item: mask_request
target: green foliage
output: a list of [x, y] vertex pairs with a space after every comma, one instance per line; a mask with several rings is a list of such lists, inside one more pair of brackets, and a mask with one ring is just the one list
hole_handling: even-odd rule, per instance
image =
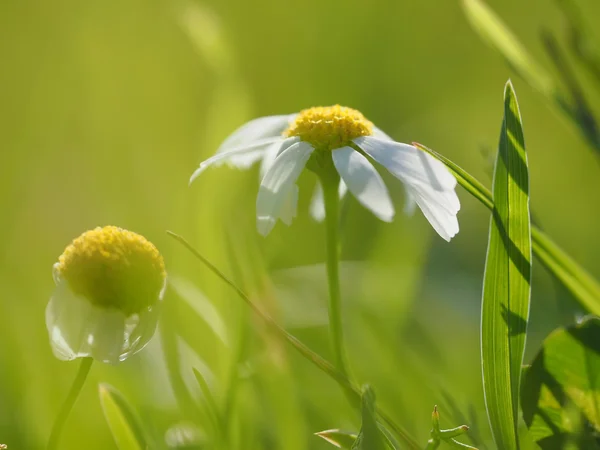
[[357, 438], [357, 434], [337, 429], [333, 429], [320, 432], [314, 433], [329, 443], [341, 449], [350, 450], [354, 444]]
[[496, 443], [502, 449], [519, 449], [517, 425], [520, 376], [524, 352], [529, 310], [531, 271], [531, 242], [529, 200], [529, 176], [519, 108], [512, 84], [507, 82], [504, 95], [504, 116], [500, 137], [499, 149], [494, 174], [493, 198], [494, 202], [491, 221], [483, 289], [481, 337], [483, 381], [488, 414]]
[[354, 443], [351, 448], [353, 450], [388, 450], [386, 442], [377, 422], [375, 404], [376, 397], [372, 388], [368, 385], [363, 388], [361, 400], [361, 415], [362, 423], [360, 431]]
[[223, 421], [221, 412], [207, 383], [203, 375], [194, 367], [193, 372], [204, 398], [204, 404], [207, 414], [211, 421], [217, 436], [222, 439], [225, 437], [226, 428]]
[[[512, 32], [488, 6], [479, 0], [463, 0], [464, 9], [467, 17], [478, 34], [501, 54], [514, 71], [518, 74], [531, 86], [544, 95], [549, 102], [574, 123], [593, 150], [600, 151], [600, 135], [593, 111], [567, 59], [563, 53], [554, 34], [544, 29], [541, 34], [545, 49], [555, 66], [568, 95], [566, 95], [556, 87], [557, 83], [544, 69], [539, 66]], [[598, 54], [587, 33], [576, 6], [569, 0], [561, 0], [557, 2], [564, 12], [565, 19], [569, 22], [573, 52], [599, 81], [599, 75]]]
[[[187, 184], [191, 170], [212, 153], [231, 131], [253, 117], [294, 112], [309, 106], [338, 103], [357, 108], [389, 135], [398, 140], [419, 139], [469, 171], [459, 182], [491, 209], [491, 193], [486, 191], [488, 168], [480, 149], [496, 148], [497, 87], [508, 75], [503, 61], [481, 43], [461, 15], [461, 2], [358, 1], [354, 0], [308, 1], [293, 9], [285, 1], [102, 1], [0, 2], [0, 148], [0, 281], [2, 288], [0, 307], [0, 442], [10, 449], [42, 449], [74, 377], [77, 365], [56, 360], [50, 352], [42, 315], [53, 288], [52, 265], [70, 239], [89, 228], [113, 223], [140, 232], [154, 242], [166, 258], [169, 280], [159, 332], [143, 351], [118, 366], [95, 365], [68, 419], [58, 447], [62, 450], [102, 450], [116, 447], [98, 399], [96, 383], [111, 383], [133, 404], [158, 448], [177, 447], [165, 438], [175, 429], [194, 448], [237, 450], [292, 449], [327, 450], [331, 445], [311, 432], [333, 425], [358, 431], [360, 391], [355, 387], [353, 403], [344, 394], [348, 383], [325, 363], [333, 360], [327, 336], [324, 225], [313, 222], [307, 212], [315, 179], [310, 173], [301, 176], [297, 219], [290, 228], [279, 224], [267, 240], [256, 235], [254, 220], [258, 171], [214, 170], [190, 189]], [[402, 215], [403, 192], [398, 182], [387, 184], [398, 213], [392, 224], [380, 224], [349, 197], [341, 206], [341, 289], [348, 362], [355, 380], [371, 382], [377, 388], [379, 423], [386, 426], [404, 449], [422, 448], [429, 437], [430, 404], [441, 404], [452, 424], [469, 423], [475, 447], [493, 449], [483, 400], [478, 345], [482, 263], [487, 237], [487, 213], [461, 188], [460, 232], [449, 245], [433, 234], [420, 214]], [[526, 121], [535, 215], [545, 231], [532, 227], [534, 255], [567, 289], [536, 269], [528, 349], [535, 350], [549, 330], [571, 322], [580, 309], [600, 315], [597, 222], [598, 165], [574, 131], [557, 120], [537, 94], [518, 89]], [[541, 66], [539, 28], [554, 25], [558, 33], [574, 26], [547, 2], [489, 2], [517, 33], [521, 76], [533, 67], [533, 80], [544, 88], [548, 75]], [[299, 354], [231, 292], [163, 232], [176, 229], [238, 284], [257, 306], [303, 347]], [[597, 2], [572, 2], [582, 9], [575, 31], [586, 30], [584, 60], [596, 65], [598, 45], [593, 20], [600, 12]], [[224, 444], [213, 429], [206, 396], [192, 368], [200, 372], [222, 415], [227, 436]], [[570, 71], [593, 87], [589, 69], [576, 65]], [[584, 98], [595, 111], [598, 97], [584, 89]], [[551, 88], [566, 86], [565, 80], [551, 80]], [[445, 403], [446, 393], [452, 396], [452, 409]], [[563, 61], [582, 62], [569, 54]]]
[[515, 36], [494, 12], [483, 2], [479, 0], [463, 0], [462, 3], [467, 17], [478, 34], [502, 55], [513, 69], [531, 85], [544, 94], [551, 94], [554, 89], [552, 79], [535, 61]]
[[428, 441], [425, 450], [436, 450], [444, 441], [449, 447], [456, 448], [463, 448], [477, 450], [476, 448], [458, 441], [454, 438], [465, 434], [469, 430], [469, 426], [463, 425], [449, 429], [440, 429], [440, 414], [436, 405], [432, 414], [432, 428], [430, 434], [431, 437]]
[[521, 399], [524, 420], [529, 430], [531, 438], [544, 450], [559, 449], [582, 449], [591, 450], [600, 448], [599, 434], [600, 430], [600, 319], [591, 316], [577, 324], [556, 330], [547, 337], [532, 363], [524, 372]]
[[133, 408], [125, 398], [113, 387], [107, 384], [101, 384], [99, 387], [100, 401], [106, 420], [113, 436], [115, 442], [119, 450], [145, 450], [151, 446], [144, 434], [141, 423]]
[[[545, 233], [536, 226], [531, 225], [532, 246], [534, 254], [545, 267], [559, 280], [567, 287], [584, 310], [597, 315], [600, 315], [600, 283], [566, 253]], [[433, 156], [445, 164], [455, 176], [458, 182], [462, 186], [488, 209], [493, 210], [492, 193], [475, 178], [449, 159], [419, 143], [414, 143], [417, 147]]]
[[[396, 450], [400, 448], [391, 434], [382, 425], [378, 423], [375, 402], [375, 394], [373, 390], [369, 385], [363, 387], [361, 399], [361, 428], [359, 433], [355, 434], [337, 429], [328, 430], [316, 433], [315, 434], [336, 447], [351, 450]], [[410, 448], [419, 448], [414, 446]]]

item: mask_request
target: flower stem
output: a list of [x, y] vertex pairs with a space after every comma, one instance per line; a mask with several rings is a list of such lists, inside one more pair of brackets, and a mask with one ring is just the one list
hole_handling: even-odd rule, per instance
[[[354, 397], [356, 405], [360, 404], [361, 390], [357, 387], [332, 364], [313, 351], [295, 337], [289, 333], [250, 299], [248, 295], [229, 278], [194, 248], [181, 236], [168, 230], [167, 234], [179, 242], [211, 271], [225, 283], [233, 289], [237, 294], [259, 318], [263, 320], [276, 334], [286, 341], [304, 357], [322, 371], [334, 380], [348, 393]], [[421, 447], [404, 428], [398, 425], [386, 414], [379, 409], [378, 413], [383, 422], [406, 444], [406, 448], [410, 450], [419, 450]]]
[[341, 305], [341, 298], [339, 276], [339, 196], [338, 192], [339, 186], [339, 177], [330, 177], [325, 175], [321, 177], [321, 182], [323, 186], [325, 210], [326, 214], [326, 240], [327, 256], [326, 261], [329, 292], [329, 317], [330, 337], [334, 358], [335, 366], [344, 376], [349, 377], [349, 373], [344, 348]]
[[64, 402], [59, 413], [56, 418], [47, 445], [47, 450], [54, 450], [58, 447], [58, 443], [62, 430], [69, 415], [80, 393], [89, 373], [93, 360], [91, 357], [84, 357], [81, 362], [78, 373]]

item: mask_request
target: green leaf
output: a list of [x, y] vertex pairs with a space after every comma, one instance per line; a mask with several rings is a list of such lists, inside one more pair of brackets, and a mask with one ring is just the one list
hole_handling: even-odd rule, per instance
[[595, 317], [584, 320], [579, 324], [557, 330], [547, 337], [531, 366], [523, 372], [523, 388], [521, 394], [521, 402], [524, 420], [534, 441], [543, 449], [564, 449], [568, 448], [592, 450], [600, 447], [600, 319]]
[[114, 388], [106, 383], [99, 386], [100, 401], [105, 417], [117, 446], [119, 450], [145, 450], [150, 448], [145, 437], [141, 424], [136, 414], [125, 398]]
[[547, 95], [551, 95], [554, 90], [553, 82], [549, 75], [538, 65], [507, 26], [501, 20], [487, 5], [479, 0], [463, 0], [463, 6], [467, 18], [480, 37], [494, 48], [503, 56], [511, 67], [526, 81], [537, 90]]
[[519, 388], [529, 310], [531, 266], [531, 239], [529, 205], [529, 185], [527, 163], [519, 107], [510, 80], [506, 85], [504, 96], [504, 115], [494, 176], [493, 189], [494, 208], [492, 212], [483, 289], [481, 336], [483, 380], [487, 411], [496, 444], [500, 448], [508, 450], [519, 448], [517, 427]]
[[353, 450], [388, 450], [387, 440], [380, 430], [376, 419], [375, 400], [376, 398], [373, 389], [367, 384], [363, 389], [361, 404], [361, 414], [362, 422], [361, 429], [354, 443], [351, 448]]
[[[574, 297], [586, 311], [596, 315], [600, 315], [600, 284], [583, 268], [566, 253], [543, 232], [532, 224], [532, 241], [534, 254], [543, 265], [558, 279], [567, 287]], [[445, 164], [462, 187], [489, 209], [493, 209], [492, 193], [480, 182], [451, 160], [419, 143], [412, 143], [418, 148], [428, 153]]]
[[356, 433], [352, 433], [344, 431], [337, 429], [332, 429], [315, 433], [315, 435], [320, 437], [334, 446], [338, 448], [349, 450], [351, 449], [357, 438]]
[[222, 421], [222, 417], [221, 412], [206, 380], [202, 374], [195, 368], [193, 368], [193, 372], [205, 400], [204, 404], [207, 414], [211, 421], [217, 433], [223, 438], [225, 437], [225, 426]]

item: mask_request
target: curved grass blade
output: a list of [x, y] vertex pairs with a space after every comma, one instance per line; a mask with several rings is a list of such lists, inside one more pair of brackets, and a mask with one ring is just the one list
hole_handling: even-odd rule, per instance
[[[240, 288], [222, 272], [187, 242], [183, 237], [168, 230], [167, 234], [179, 242], [220, 279], [233, 289], [243, 302], [266, 324], [282, 339], [287, 342], [297, 351], [320, 370], [338, 383], [349, 395], [352, 399], [357, 400], [361, 394], [359, 389], [346, 377], [342, 374], [328, 361], [313, 351], [294, 336], [288, 332], [272, 318], [258, 307], [241, 288]], [[404, 428], [398, 425], [386, 414], [382, 411], [378, 409], [377, 414], [381, 419], [402, 441], [406, 449], [415, 450], [420, 449], [420, 446], [416, 441]]]
[[211, 421], [217, 433], [222, 439], [226, 439], [226, 428], [223, 422], [221, 412], [219, 408], [208, 384], [202, 373], [195, 368], [193, 368], [193, 372], [204, 398], [204, 404], [207, 414]]
[[532, 255], [529, 204], [529, 184], [527, 162], [519, 106], [510, 80], [506, 85], [504, 96], [504, 116], [497, 159], [494, 174], [493, 191], [494, 207], [491, 220], [483, 288], [481, 334], [482, 367], [484, 391], [488, 416], [496, 444], [500, 448], [508, 450], [519, 449], [517, 425], [520, 377], [525, 345], [526, 331], [529, 313], [531, 266]]
[[511, 31], [501, 20], [486, 4], [479, 0], [462, 0], [466, 16], [475, 30], [483, 40], [487, 42], [500, 53], [511, 67], [531, 86], [538, 91], [561, 113], [578, 128], [582, 136], [594, 150], [600, 150], [600, 139], [598, 133], [598, 127], [593, 114], [567, 61], [559, 50], [553, 35], [547, 31], [542, 34], [542, 38], [545, 48], [557, 71], [564, 85], [570, 93], [571, 99], [566, 98], [557, 88], [557, 82], [540, 66], [534, 60]]
[[147, 441], [140, 422], [136, 414], [125, 398], [114, 388], [107, 384], [101, 384], [99, 387], [100, 400], [104, 415], [119, 450], [144, 450], [152, 448]]
[[[532, 224], [531, 228], [533, 252], [540, 262], [558, 279], [565, 285], [584, 309], [592, 314], [600, 315], [600, 283], [566, 253], [543, 232]], [[428, 153], [445, 164], [457, 180], [460, 185], [491, 211], [493, 208], [492, 193], [480, 182], [451, 160], [419, 143], [413, 143], [417, 148]]]
[[505, 58], [509, 65], [529, 84], [542, 93], [550, 97], [555, 89], [551, 78], [534, 60], [512, 32], [488, 6], [479, 0], [463, 0], [463, 6], [467, 18], [476, 32]]

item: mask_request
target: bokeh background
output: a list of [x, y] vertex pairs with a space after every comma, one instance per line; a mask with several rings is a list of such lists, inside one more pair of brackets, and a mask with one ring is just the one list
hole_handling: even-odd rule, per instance
[[[502, 116], [503, 84], [512, 76], [519, 97], [530, 164], [532, 209], [538, 223], [573, 257], [596, 276], [600, 276], [598, 225], [600, 217], [598, 159], [571, 122], [510, 70], [501, 57], [482, 42], [469, 26], [458, 0], [391, 1], [329, 0], [206, 0], [106, 0], [102, 2], [7, 0], [0, 2], [0, 370], [0, 441], [13, 449], [41, 449], [77, 369], [77, 362], [59, 362], [50, 352], [43, 311], [54, 287], [50, 268], [71, 239], [94, 226], [113, 224], [137, 231], [155, 243], [165, 257], [171, 279], [159, 331], [147, 349], [118, 366], [96, 364], [68, 423], [61, 449], [115, 449], [99, 403], [98, 384], [107, 381], [127, 397], [162, 448], [175, 447], [178, 434], [193, 434], [200, 448], [210, 448], [211, 435], [191, 368], [202, 371], [220, 405], [229, 405], [234, 449], [332, 449], [312, 433], [334, 427], [357, 430], [361, 420], [337, 386], [266, 329], [228, 289], [164, 231], [179, 232], [241, 285], [285, 327], [325, 357], [330, 357], [327, 335], [324, 228], [309, 217], [308, 206], [316, 179], [308, 172], [302, 176], [298, 218], [290, 228], [280, 224], [266, 240], [255, 232], [254, 209], [258, 172], [223, 168], [210, 170], [189, 188], [188, 177], [231, 131], [251, 118], [338, 103], [356, 108], [400, 142], [419, 141], [452, 159], [489, 186]], [[398, 181], [383, 173], [399, 210], [394, 224], [380, 223], [352, 198], [344, 205], [342, 283], [347, 345], [356, 379], [373, 384], [382, 407], [425, 445], [434, 403], [440, 405], [443, 427], [468, 422], [476, 445], [491, 448], [482, 391], [479, 361], [479, 311], [489, 212], [461, 189], [460, 234], [449, 244], [437, 236], [421, 215], [402, 216], [403, 190]], [[550, 29], [563, 40], [566, 20], [552, 0], [491, 0], [487, 3], [507, 22], [533, 55], [554, 74], [540, 40], [540, 30]], [[535, 263], [531, 320], [526, 359], [534, 355], [545, 335], [559, 325], [573, 321], [579, 310], [568, 294]], [[571, 60], [591, 104], [600, 105], [594, 81]], [[577, 0], [589, 20], [600, 15], [600, 5], [593, 0]]]

